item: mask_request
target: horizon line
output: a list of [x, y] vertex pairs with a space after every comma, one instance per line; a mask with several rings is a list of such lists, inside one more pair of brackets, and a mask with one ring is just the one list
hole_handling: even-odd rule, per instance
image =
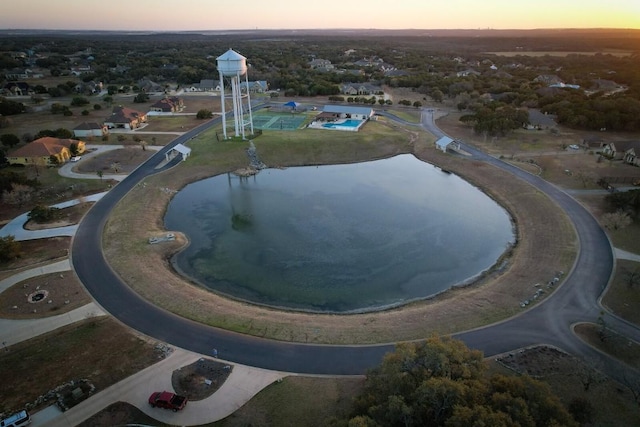
[[0, 31], [50, 31], [73, 32], [143, 32], [166, 33], [219, 32], [246, 32], [269, 31], [538, 31], [569, 30], [603, 30], [640, 31], [640, 28], [622, 27], [548, 27], [526, 28], [492, 28], [488, 27], [484, 28], [366, 28], [344, 27], [337, 27], [333, 28], [258, 28], [214, 29], [176, 29], [172, 30], [136, 29], [94, 29], [52, 28], [0, 28]]

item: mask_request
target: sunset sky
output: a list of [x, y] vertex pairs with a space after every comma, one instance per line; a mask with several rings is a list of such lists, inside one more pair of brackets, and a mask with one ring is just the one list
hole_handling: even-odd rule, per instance
[[197, 30], [362, 28], [389, 29], [473, 29], [483, 28], [506, 29], [562, 28], [627, 28], [640, 29], [640, 0], [449, 0], [439, 1], [417, 0], [376, 0], [358, 1], [331, 0], [311, 1], [289, 0], [251, 0], [237, 1], [205, 0], [16, 0], [4, 5], [0, 18], [0, 29], [144, 30], [163, 31]]

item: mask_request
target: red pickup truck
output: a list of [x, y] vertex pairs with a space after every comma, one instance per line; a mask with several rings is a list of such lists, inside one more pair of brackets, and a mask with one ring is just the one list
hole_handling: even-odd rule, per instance
[[158, 407], [172, 410], [176, 412], [183, 409], [187, 403], [187, 397], [178, 395], [167, 391], [160, 392], [153, 392], [149, 398], [149, 404], [153, 407]]

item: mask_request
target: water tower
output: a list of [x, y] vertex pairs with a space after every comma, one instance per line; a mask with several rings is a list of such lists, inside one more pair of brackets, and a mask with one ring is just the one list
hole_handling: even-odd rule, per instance
[[[224, 139], [227, 139], [226, 109], [225, 100], [225, 82], [230, 83], [233, 108], [234, 126], [236, 138], [241, 135], [245, 140], [245, 128], [249, 125], [251, 134], [253, 134], [253, 126], [247, 70], [246, 58], [230, 48], [227, 52], [217, 58], [217, 67], [219, 72], [221, 88], [221, 97], [223, 128]], [[245, 76], [246, 94], [246, 110], [248, 114], [248, 121], [244, 120], [245, 108], [241, 88], [241, 77]]]

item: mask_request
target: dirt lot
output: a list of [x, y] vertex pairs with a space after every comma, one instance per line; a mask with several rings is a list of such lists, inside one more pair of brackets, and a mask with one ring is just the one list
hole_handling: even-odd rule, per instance
[[129, 173], [150, 157], [154, 155], [156, 151], [149, 149], [144, 150], [141, 146], [129, 146], [121, 149], [111, 150], [96, 156], [81, 160], [73, 169], [76, 172], [81, 173], [92, 174], [102, 170], [104, 174], [125, 174]]
[[0, 318], [21, 319], [40, 318], [62, 314], [82, 306], [92, 301], [86, 292], [83, 286], [72, 271], [60, 272], [38, 276], [19, 282], [0, 294]]

